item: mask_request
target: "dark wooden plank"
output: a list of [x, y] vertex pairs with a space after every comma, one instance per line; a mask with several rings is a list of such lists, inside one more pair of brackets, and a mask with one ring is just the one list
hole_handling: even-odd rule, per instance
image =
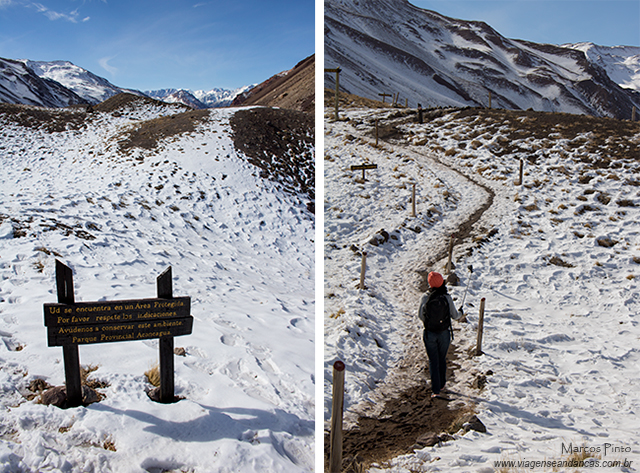
[[48, 346], [54, 346], [103, 343], [159, 338], [169, 336], [189, 335], [192, 331], [193, 317], [187, 317], [137, 322], [120, 322], [109, 324], [48, 327]]
[[180, 297], [171, 300], [155, 298], [130, 300], [69, 303], [71, 304], [48, 303], [44, 304], [44, 318], [46, 326], [93, 325], [103, 323], [108, 324], [127, 321], [140, 321], [190, 316], [190, 297]]
[[56, 259], [56, 281], [58, 301], [59, 303], [68, 304], [73, 304], [74, 302], [73, 277], [71, 269]]
[[[65, 374], [65, 382], [67, 401], [67, 407], [76, 407], [82, 405], [82, 396], [79, 355], [78, 344], [66, 344], [63, 348], [63, 355]], [[72, 270], [58, 260], [56, 260], [56, 281], [58, 302], [65, 304], [74, 304], [74, 295]]]
[[352, 165], [350, 169], [353, 170], [360, 170], [377, 169], [377, 165], [376, 164], [372, 164], [366, 165], [368, 164], [364, 164], [362, 165]]
[[65, 372], [65, 383], [67, 399], [67, 407], [79, 407], [82, 403], [82, 398], [81, 381], [79, 355], [78, 344], [65, 344], [63, 347], [63, 356]]
[[174, 341], [173, 337], [161, 337], [159, 341], [160, 373], [160, 403], [169, 403], [174, 402]]
[[[174, 341], [172, 336], [162, 336], [159, 341], [159, 360], [160, 382], [160, 402], [165, 403], [169, 403], [174, 402], [174, 352], [173, 354]], [[172, 283], [172, 270], [169, 266], [157, 279], [157, 297], [173, 300]]]
[[172, 269], [173, 268], [169, 267], [157, 277], [157, 297], [165, 299], [173, 299], [172, 290]]

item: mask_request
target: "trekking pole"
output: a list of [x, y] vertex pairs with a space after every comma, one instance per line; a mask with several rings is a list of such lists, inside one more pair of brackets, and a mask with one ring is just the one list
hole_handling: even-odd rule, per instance
[[[468, 282], [465, 290], [461, 306], [462, 308], [464, 305], [464, 303], [466, 299], [466, 297], [470, 282]], [[470, 272], [470, 276], [473, 272], [473, 270], [472, 265], [469, 265], [468, 268]]]

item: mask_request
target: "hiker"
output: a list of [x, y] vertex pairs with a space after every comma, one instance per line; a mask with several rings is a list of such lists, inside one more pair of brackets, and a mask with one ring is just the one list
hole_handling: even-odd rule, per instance
[[446, 356], [453, 335], [451, 324], [451, 319], [458, 320], [463, 316], [462, 306], [457, 311], [452, 299], [448, 292], [442, 275], [436, 272], [429, 272], [428, 279], [430, 289], [421, 299], [418, 316], [424, 325], [423, 339], [429, 360], [429, 367], [431, 380], [432, 398], [440, 397], [440, 394], [446, 383]]

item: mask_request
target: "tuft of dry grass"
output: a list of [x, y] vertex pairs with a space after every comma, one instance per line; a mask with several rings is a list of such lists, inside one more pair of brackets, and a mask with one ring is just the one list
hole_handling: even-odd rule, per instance
[[159, 364], [158, 366], [157, 364], [144, 373], [149, 383], [156, 387], [160, 387], [160, 381]]

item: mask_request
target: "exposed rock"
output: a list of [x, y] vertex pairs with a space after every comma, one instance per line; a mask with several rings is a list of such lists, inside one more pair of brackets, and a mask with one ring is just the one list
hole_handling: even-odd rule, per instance
[[374, 246], [377, 246], [385, 243], [389, 240], [390, 236], [388, 232], [387, 233], [384, 229], [380, 229], [370, 240], [369, 243]]
[[66, 393], [66, 386], [56, 386], [46, 391], [41, 395], [39, 403], [46, 405], [53, 405], [62, 409], [66, 403], [67, 398]]
[[[53, 405], [60, 408], [67, 408], [67, 399], [66, 386], [57, 386], [47, 390], [41, 394], [39, 402], [40, 404], [49, 405]], [[85, 406], [100, 401], [103, 396], [87, 386], [82, 385], [82, 404]]]
[[472, 415], [467, 418], [463, 424], [463, 429], [467, 432], [472, 430], [483, 433], [487, 432], [485, 425], [478, 419], [476, 415]]
[[610, 248], [616, 245], [618, 242], [612, 239], [611, 237], [607, 236], [601, 236], [596, 238], [596, 243], [600, 246], [607, 248]]

